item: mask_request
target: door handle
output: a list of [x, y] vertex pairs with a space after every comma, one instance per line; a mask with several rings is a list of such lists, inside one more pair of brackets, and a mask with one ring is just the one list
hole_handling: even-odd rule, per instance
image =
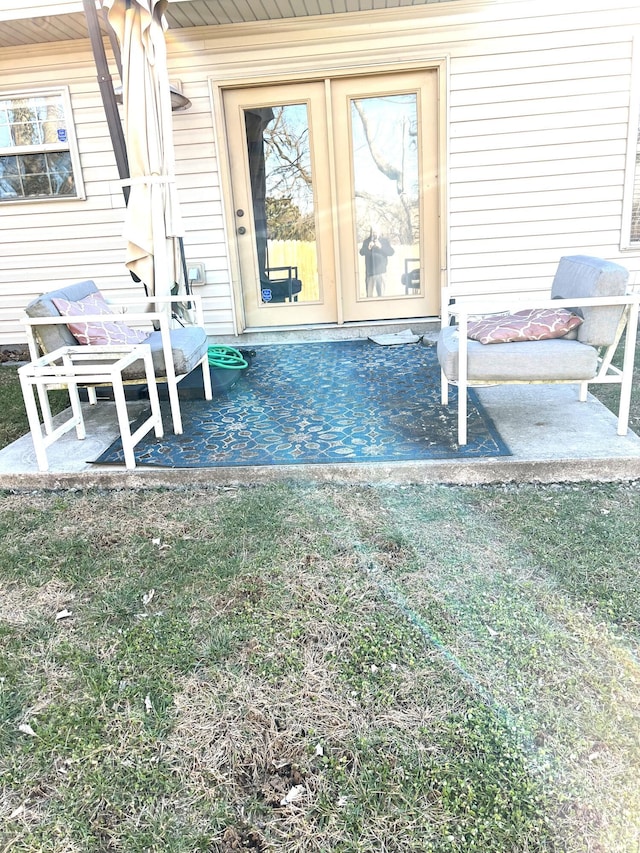
[[246, 232], [246, 227], [242, 226], [241, 226], [237, 229], [237, 233], [241, 235], [244, 235]]

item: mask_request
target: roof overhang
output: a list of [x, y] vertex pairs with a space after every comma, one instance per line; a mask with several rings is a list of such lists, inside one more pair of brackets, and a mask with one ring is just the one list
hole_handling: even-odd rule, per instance
[[[407, 0], [316, 0], [312, 3], [275, 1], [267, 3], [257, 3], [253, 0], [170, 0], [166, 17], [170, 29], [180, 29], [312, 17], [351, 13], [360, 13], [383, 9], [393, 9], [407, 6]], [[15, 9], [15, 0], [10, 1], [11, 9], [4, 11], [2, 7], [6, 4], [0, 0], [0, 48], [25, 45], [44, 44], [54, 42], [89, 38], [82, 0], [60, 0], [38, 5], [30, 3], [27, 9]], [[423, 6], [443, 0], [412, 0], [412, 6]], [[46, 13], [38, 16], [38, 11]]]

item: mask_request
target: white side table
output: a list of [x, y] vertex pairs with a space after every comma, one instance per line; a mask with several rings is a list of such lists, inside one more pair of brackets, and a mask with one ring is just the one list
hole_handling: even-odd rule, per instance
[[[41, 471], [48, 470], [46, 448], [75, 426], [78, 439], [85, 439], [86, 433], [78, 390], [79, 386], [112, 385], [126, 468], [135, 469], [134, 447], [153, 427], [156, 437], [163, 437], [163, 426], [150, 346], [143, 343], [138, 345], [80, 346], [62, 347], [18, 369], [20, 381], [38, 465]], [[151, 411], [150, 416], [132, 435], [124, 390], [123, 370], [140, 359], [144, 361]], [[54, 430], [48, 403], [47, 391], [67, 387], [73, 415]], [[41, 425], [34, 390], [37, 390], [43, 411], [44, 432]]]

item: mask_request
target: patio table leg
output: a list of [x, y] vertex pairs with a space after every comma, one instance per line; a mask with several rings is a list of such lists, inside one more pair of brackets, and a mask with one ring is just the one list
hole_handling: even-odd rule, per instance
[[74, 389], [75, 395], [69, 387], [72, 410], [72, 417], [54, 429], [51, 422], [48, 428], [45, 420], [45, 432], [40, 422], [40, 414], [37, 407], [34, 390], [34, 381], [37, 386], [40, 401], [44, 397], [48, 400], [47, 391], [45, 382], [36, 378], [33, 382], [22, 371], [26, 368], [20, 368], [19, 373], [22, 392], [37, 463], [40, 471], [47, 471], [49, 467], [46, 448], [64, 434], [75, 426], [78, 439], [84, 438], [86, 434], [77, 388]]
[[69, 381], [68, 388], [68, 392], [74, 421], [76, 421], [76, 432], [78, 440], [82, 440], [86, 438], [86, 430], [84, 422], [78, 388], [78, 384]]
[[[71, 378], [67, 379], [67, 387], [73, 418], [76, 422], [76, 430], [77, 438], [82, 440], [86, 438], [86, 433], [77, 383], [73, 382]], [[69, 376], [73, 376], [73, 365], [71, 359], [66, 355], [62, 357], [62, 364], [66, 367]], [[46, 386], [43, 387], [44, 393], [48, 401], [48, 396]], [[47, 432], [53, 432], [48, 429]]]
[[132, 437], [122, 376], [118, 373], [111, 378], [113, 386], [115, 404], [126, 468], [131, 469], [135, 468], [135, 464], [134, 446], [132, 442]]
[[115, 370], [111, 380], [113, 387], [117, 414], [126, 468], [131, 469], [136, 467], [134, 448], [140, 439], [153, 428], [156, 436], [161, 438], [164, 434], [160, 404], [152, 358], [150, 348], [146, 347], [140, 356], [143, 360], [148, 387], [151, 416], [132, 433], [129, 419], [122, 375], [121, 371]]
[[[40, 420], [38, 409], [35, 400], [34, 390], [31, 384], [26, 378], [21, 375], [20, 380], [22, 388], [22, 392], [34, 449], [39, 469], [42, 471], [48, 470], [48, 462]], [[43, 389], [38, 388], [40, 400], [44, 394], [39, 392]], [[44, 393], [46, 397], [46, 390]]]
[[[51, 411], [47, 389], [40, 383], [38, 383], [37, 388], [38, 399], [40, 404], [40, 409], [42, 413], [43, 422], [46, 434], [51, 434], [53, 431], [53, 419]], [[38, 418], [38, 423], [40, 422]]]

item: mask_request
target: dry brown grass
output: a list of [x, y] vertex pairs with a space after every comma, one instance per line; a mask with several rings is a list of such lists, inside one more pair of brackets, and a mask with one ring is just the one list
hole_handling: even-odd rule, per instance
[[[549, 568], [555, 561], [551, 531], [567, 522], [558, 488], [529, 491], [271, 485], [252, 489], [1, 495], [0, 626], [9, 642], [0, 816], [22, 809], [10, 823], [11, 851], [469, 851], [473, 826], [485, 840], [478, 850], [637, 853], [640, 709], [636, 634], [583, 604]], [[607, 554], [625, 552], [630, 519], [637, 518], [638, 490], [579, 488], [577, 494], [594, 517], [621, 519], [610, 527]], [[534, 808], [516, 843], [488, 820], [482, 799], [464, 800], [463, 780], [480, 790], [495, 781], [502, 815], [514, 804]], [[548, 544], [541, 553], [519, 529], [518, 506], [527, 520], [553, 508], [560, 515], [546, 529]], [[29, 721], [36, 739], [16, 735], [16, 724]], [[56, 622], [56, 611], [67, 606], [73, 617]], [[297, 785], [300, 796], [283, 806], [282, 801]], [[451, 794], [441, 789], [442, 778], [451, 779]]]

